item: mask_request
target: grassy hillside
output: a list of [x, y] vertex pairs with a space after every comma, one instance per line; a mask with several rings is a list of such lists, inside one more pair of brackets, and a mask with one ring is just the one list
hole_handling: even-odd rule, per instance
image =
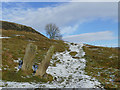
[[[45, 36], [43, 35], [32, 28], [27, 26], [15, 23], [11, 22], [4, 21], [0, 21], [0, 25], [3, 25], [1, 26], [0, 27], [0, 29], [9, 30], [22, 31], [30, 32], [40, 34], [41, 36]], [[3, 24], [1, 24], [1, 23], [2, 23]]]
[[119, 80], [120, 80], [119, 74], [118, 72], [119, 68], [118, 59], [118, 48], [115, 48], [101, 47], [89, 45], [86, 45], [83, 47], [86, 54], [85, 57], [87, 61], [87, 65], [86, 70], [87, 74], [98, 79], [105, 87], [106, 88], [113, 88], [120, 87], [120, 82], [116, 82]]
[[[18, 63], [17, 63], [14, 61], [19, 59], [19, 58], [23, 60], [23, 58], [25, 54], [25, 49], [28, 43], [32, 43], [36, 45], [37, 45], [38, 49], [34, 61], [35, 62], [38, 64], [43, 60], [45, 55], [46, 55], [46, 53], [51, 45], [55, 45], [55, 52], [61, 52], [68, 48], [67, 44], [66, 44], [62, 41], [55, 40], [51, 40], [44, 36], [39, 33], [37, 33], [34, 31], [26, 31], [26, 28], [31, 28], [26, 26], [25, 30], [23, 27], [21, 30], [18, 30], [18, 29], [20, 25], [17, 24], [16, 23], [14, 29], [13, 26], [14, 26], [13, 23], [6, 22], [8, 23], [3, 22], [3, 24], [2, 24], [4, 28], [2, 30], [2, 36], [6, 37], [10, 37], [11, 38], [6, 38], [2, 39], [2, 75], [3, 73], [2, 78], [3, 80], [16, 81], [36, 81], [34, 80], [39, 81], [46, 81], [50, 79], [45, 80], [40, 78], [38, 80], [38, 77], [24, 78], [21, 77], [22, 75], [25, 76], [22, 72], [23, 71], [21, 71], [17, 73], [15, 72], [16, 70], [15, 66], [16, 67], [18, 67]], [[11, 28], [10, 30], [6, 29], [5, 25], [9, 25], [7, 28], [9, 28], [9, 26], [11, 26], [10, 29]], [[48, 75], [48, 76], [52, 77], [49, 75]], [[32, 29], [27, 29], [30, 30]], [[11, 77], [14, 76], [13, 78]], [[51, 78], [50, 80], [52, 80]]]
[[[16, 72], [16, 67], [18, 67], [18, 63], [15, 62], [20, 58], [22, 61], [25, 54], [25, 50], [28, 43], [32, 43], [36, 45], [37, 45], [38, 49], [34, 61], [37, 65], [38, 64], [43, 60], [46, 53], [52, 44], [53, 45], [55, 46], [55, 52], [62, 52], [66, 50], [66, 49], [69, 50], [68, 47], [69, 46], [62, 41], [58, 40], [51, 40], [46, 37], [33, 29], [30, 27], [14, 23], [7, 22], [3, 21], [2, 23], [2, 27], [3, 29], [0, 29], [0, 31], [2, 30], [2, 36], [5, 37], [10, 37], [8, 38], [3, 38], [2, 41], [2, 79], [8, 81], [28, 82], [38, 82], [42, 81], [43, 82], [52, 81], [52, 76], [48, 74], [47, 77], [48, 78], [32, 76], [31, 73], [31, 72], [28, 74], [21, 72], [23, 71]], [[94, 46], [85, 44], [85, 45], [83, 48], [86, 54], [84, 57], [85, 57], [87, 61], [86, 66], [86, 74], [88, 74], [90, 76], [97, 78], [102, 84], [106, 88], [115, 88], [120, 86], [120, 83], [115, 81], [119, 81], [120, 80], [118, 72], [119, 68], [118, 59], [118, 51], [119, 53], [118, 48], [114, 48], [102, 47]], [[76, 52], [71, 52], [70, 54], [71, 56], [75, 56], [76, 54]], [[80, 58], [75, 58], [78, 59]], [[56, 65], [55, 63], [54, 65]]]

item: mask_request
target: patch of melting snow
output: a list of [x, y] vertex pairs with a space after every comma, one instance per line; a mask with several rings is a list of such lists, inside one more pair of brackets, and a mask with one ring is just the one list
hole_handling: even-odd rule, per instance
[[113, 58], [113, 56], [108, 57], [111, 58]]
[[17, 68], [16, 66], [15, 68], [18, 73], [19, 69], [18, 66]]
[[20, 63], [18, 62], [22, 59], [20, 58], [18, 58], [18, 60], [14, 60], [15, 63]]
[[81, 57], [79, 58], [81, 59], [76, 59], [72, 58], [72, 57], [69, 53], [69, 51], [65, 51], [60, 53], [56, 53], [52, 58], [51, 63], [52, 65], [55, 61], [54, 58], [57, 57], [57, 58], [56, 62], [58, 59], [60, 63], [58, 63], [57, 62], [56, 67], [52, 66], [49, 66], [47, 70], [47, 73], [51, 74], [53, 76], [54, 80], [50, 83], [49, 82], [47, 83], [27, 83], [23, 82], [25, 83], [11, 82], [7, 82], [7, 87], [30, 87], [28, 88], [33, 87], [31, 88], [38, 87], [55, 88], [64, 88], [62, 87], [69, 88], [95, 88], [99, 87], [104, 88], [100, 85], [102, 84], [96, 80], [97, 79], [91, 77], [87, 75], [85, 75], [85, 71], [84, 71], [86, 64], [86, 60], [83, 58], [80, 58], [86, 54], [85, 53], [82, 48], [83, 44], [72, 45], [69, 43], [67, 44], [70, 46], [70, 50], [72, 51], [76, 51], [78, 53], [77, 56], [77, 57]]
[[25, 36], [23, 35], [14, 35], [17, 36]]
[[9, 37], [0, 37], [0, 39], [5, 38], [11, 38]]
[[119, 57], [113, 54], [110, 56], [108, 57], [111, 58], [117, 57], [117, 58]]
[[7, 70], [7, 68], [4, 68], [4, 70]]

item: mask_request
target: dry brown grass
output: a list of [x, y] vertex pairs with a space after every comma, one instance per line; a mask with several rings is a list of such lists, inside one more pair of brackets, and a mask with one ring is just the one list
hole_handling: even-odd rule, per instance
[[[87, 45], [83, 47], [84, 50], [86, 54], [85, 57], [87, 61], [87, 65], [86, 70], [87, 74], [92, 76], [98, 79], [105, 87], [106, 88], [115, 88], [120, 86], [120, 84], [117, 84], [119, 83], [109, 81], [109, 79], [111, 79], [114, 81], [117, 78], [119, 66], [118, 63], [118, 49], [115, 48], [101, 47], [89, 45]], [[115, 76], [112, 78], [111, 75]], [[100, 73], [100, 77], [99, 75], [98, 73]]]
[[70, 52], [69, 54], [74, 57], [77, 53], [78, 52]]
[[[2, 36], [6, 37], [10, 37], [11, 38], [6, 38], [2, 39], [2, 64], [4, 69], [7, 64], [8, 67], [6, 67], [8, 69], [3, 71], [3, 74], [5, 73], [9, 74], [11, 72], [7, 72], [9, 71], [14, 72], [15, 71], [15, 67], [19, 66], [18, 65], [17, 63], [13, 62], [13, 60], [18, 60], [16, 59], [21, 58], [23, 61], [23, 58], [25, 54], [25, 50], [28, 43], [32, 43], [36, 45], [37, 45], [38, 48], [35, 59], [34, 58], [34, 62], [39, 63], [43, 60], [45, 55], [46, 55], [46, 53], [52, 44], [53, 45], [54, 45], [56, 49], [55, 48], [55, 52], [61, 52], [67, 49], [68, 49], [67, 43], [66, 45], [63, 41], [53, 40], [51, 40], [47, 38], [42, 36], [42, 35], [35, 33], [22, 31], [8, 30], [9, 31], [5, 30], [2, 30]], [[7, 80], [11, 80], [13, 79], [9, 79], [7, 76], [3, 75], [3, 77], [4, 81], [5, 79]], [[22, 35], [20, 36], [15, 36], [17, 35]], [[9, 69], [11, 70], [8, 70]]]

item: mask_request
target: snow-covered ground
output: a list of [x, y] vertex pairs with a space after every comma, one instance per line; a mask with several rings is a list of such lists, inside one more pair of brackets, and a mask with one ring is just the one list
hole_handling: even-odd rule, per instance
[[[23, 82], [25, 83], [15, 82], [2, 82], [3, 86], [10, 87], [15, 87], [13, 88], [19, 87], [19, 88], [23, 87], [30, 88], [38, 88], [42, 87], [51, 88], [64, 88], [62, 87], [69, 88], [93, 88], [102, 87], [99, 81], [94, 78], [91, 77], [85, 74], [85, 69], [84, 71], [86, 64], [86, 60], [83, 58], [82, 58], [85, 54], [85, 53], [82, 48], [83, 44], [78, 44], [72, 45], [69, 43], [68, 43], [70, 47], [70, 51], [66, 51], [59, 53], [54, 54], [52, 58], [51, 63], [47, 70], [47, 73], [51, 74], [54, 78], [54, 82], [53, 80], [50, 84], [49, 82], [47, 83], [31, 83]], [[76, 56], [72, 57], [69, 53], [74, 51], [77, 52]], [[54, 62], [55, 63], [57, 62], [56, 66], [53, 66]], [[76, 57], [78, 58], [75, 58]]]
[[5, 38], [11, 38], [9, 37], [1, 37], [0, 35], [0, 39]]

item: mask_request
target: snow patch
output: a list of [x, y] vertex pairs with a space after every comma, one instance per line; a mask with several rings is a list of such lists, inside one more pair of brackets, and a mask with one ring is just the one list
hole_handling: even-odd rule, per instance
[[20, 63], [18, 62], [22, 59], [20, 58], [18, 58], [18, 60], [14, 60], [15, 63]]
[[7, 38], [11, 38], [9, 37], [0, 37], [0, 39]]
[[14, 35], [17, 36], [25, 36], [23, 35]]

